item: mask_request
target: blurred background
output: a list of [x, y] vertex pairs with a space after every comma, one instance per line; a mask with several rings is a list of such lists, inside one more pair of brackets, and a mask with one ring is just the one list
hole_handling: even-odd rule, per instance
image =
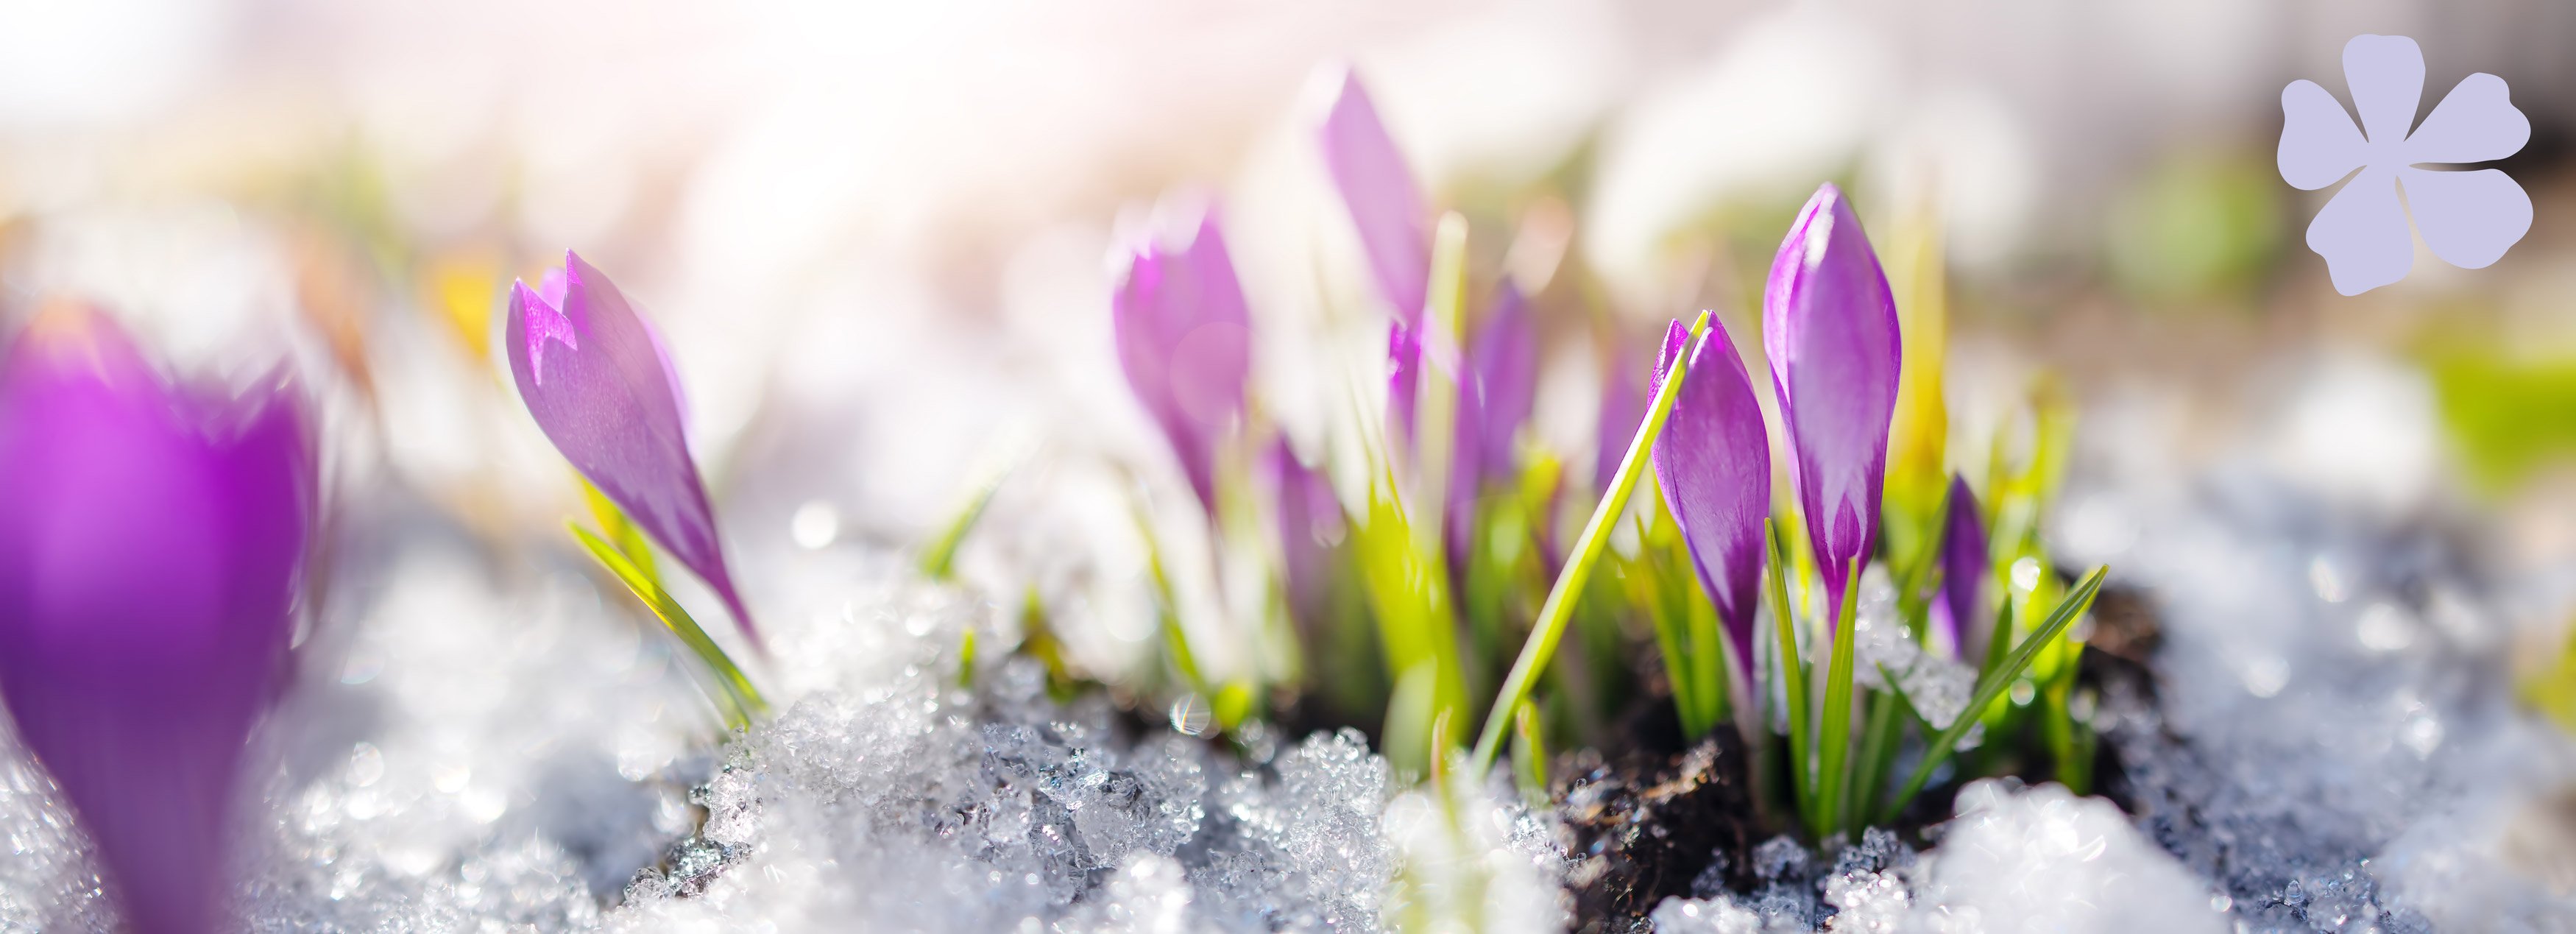
[[[2178, 471], [2212, 457], [2254, 457], [2366, 510], [2469, 509], [2497, 520], [2496, 559], [2528, 569], [2576, 561], [2575, 191], [2565, 167], [2576, 113], [2576, 7], [2544, 0], [2109, 0], [2105, 2], [1379, 2], [535, 3], [344, 4], [285, 0], [0, 0], [0, 319], [18, 321], [55, 296], [104, 303], [194, 375], [243, 379], [288, 360], [330, 391], [339, 496], [415, 498], [436, 520], [499, 544], [555, 535], [576, 494], [492, 366], [493, 312], [506, 284], [581, 250], [662, 322], [729, 531], [753, 553], [848, 540], [911, 543], [955, 510], [981, 465], [1015, 457], [1041, 463], [972, 563], [1091, 561], [1064, 574], [1135, 575], [1117, 497], [1067, 493], [1126, 484], [1125, 464], [1158, 481], [1178, 476], [1116, 369], [1107, 314], [1114, 248], [1177, 204], [1217, 204], [1251, 298], [1261, 413], [1311, 447], [1352, 379], [1308, 360], [1370, 360], [1383, 338], [1357, 242], [1313, 145], [1322, 78], [1344, 62], [1360, 72], [1432, 198], [1476, 221], [1478, 262], [1537, 287], [1547, 335], [1536, 434], [1587, 459], [1602, 376], [1622, 336], [1641, 353], [1663, 320], [1707, 307], [1750, 334], [1762, 268], [1794, 208], [1823, 180], [1842, 182], [1875, 228], [1918, 206], [1939, 218], [1953, 292], [1951, 394], [1975, 435], [1979, 395], [2011, 396], [2043, 365], [2062, 374], [2095, 425], [2124, 426], [2117, 449]], [[2529, 237], [2488, 270], [2458, 270], [2422, 251], [2408, 280], [2352, 299], [2335, 294], [2302, 232], [2330, 191], [2293, 191], [2274, 171], [2284, 84], [2308, 77], [2344, 98], [2342, 46], [2361, 32], [2412, 35], [2425, 51], [2427, 107], [2469, 72], [2500, 74], [2533, 124], [2532, 143], [2504, 165], [2538, 205]], [[1141, 645], [1142, 606], [1095, 608]]]

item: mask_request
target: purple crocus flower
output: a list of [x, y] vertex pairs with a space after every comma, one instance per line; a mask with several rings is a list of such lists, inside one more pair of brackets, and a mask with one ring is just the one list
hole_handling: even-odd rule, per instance
[[223, 928], [228, 829], [251, 726], [283, 687], [315, 496], [314, 451], [302, 402], [282, 379], [243, 395], [178, 388], [166, 383], [112, 322], [87, 311], [49, 312], [20, 337], [0, 373], [0, 688], [22, 743], [49, 772], [96, 850], [107, 888], [122, 906], [128, 928], [148, 934], [191, 934]]
[[1327, 593], [1331, 544], [1344, 535], [1343, 514], [1331, 483], [1322, 473], [1304, 464], [1284, 437], [1274, 439], [1268, 450], [1267, 469], [1275, 486], [1278, 524], [1282, 551], [1285, 590], [1293, 618], [1306, 625], [1320, 621]]
[[1886, 456], [1901, 363], [1899, 324], [1890, 288], [1865, 234], [1840, 190], [1827, 183], [1805, 205], [1785, 238], [1769, 274], [1764, 297], [1764, 343], [1788, 439], [1794, 451], [1792, 472], [1815, 555], [1832, 600], [1828, 610], [1838, 615], [1850, 571], [1868, 559], [1878, 529]]
[[1462, 420], [1461, 450], [1472, 444], [1478, 449], [1481, 472], [1486, 479], [1510, 478], [1516, 453], [1515, 444], [1520, 426], [1528, 420], [1534, 407], [1538, 333], [1527, 301], [1515, 286], [1506, 283], [1499, 287], [1494, 306], [1471, 340], [1467, 360], [1471, 379], [1477, 389], [1478, 416], [1467, 436], [1468, 424]]
[[1604, 382], [1597, 427], [1597, 445], [1593, 487], [1596, 494], [1607, 491], [1616, 477], [1621, 462], [1643, 422], [1648, 401], [1640, 392], [1637, 382], [1631, 375], [1636, 363], [1625, 345], [1616, 345], [1611, 353], [1610, 368]]
[[1652, 453], [1652, 464], [1668, 510], [1680, 528], [1704, 589], [1717, 609], [1744, 675], [1751, 677], [1751, 635], [1766, 550], [1763, 538], [1764, 519], [1769, 515], [1771, 470], [1766, 427], [1749, 376], [1721, 322], [1712, 319], [1706, 337], [1695, 349], [1687, 347], [1688, 329], [1681, 321], [1671, 322], [1656, 371], [1657, 390], [1688, 351], [1686, 377]]
[[1405, 160], [1382, 123], [1371, 100], [1355, 72], [1345, 69], [1319, 135], [1324, 160], [1351, 216], [1381, 295], [1396, 314], [1389, 338], [1391, 416], [1401, 436], [1411, 437], [1421, 344], [1420, 335], [1429, 279], [1431, 229], [1429, 208]]
[[1988, 540], [1980, 518], [1979, 504], [1963, 477], [1953, 475], [1941, 554], [1943, 578], [1939, 599], [1931, 606], [1933, 622], [1944, 631], [1960, 656], [1972, 660], [1984, 658], [1994, 624], [1992, 616], [1982, 611], [1982, 588], [1988, 573]]
[[657, 334], [613, 282], [577, 255], [567, 251], [559, 292], [546, 282], [553, 297], [515, 282], [507, 311], [506, 351], [522, 400], [542, 431], [588, 481], [716, 592], [756, 647], [760, 637], [729, 573], [710, 500], [688, 448], [677, 380]]
[[1250, 340], [1247, 304], [1213, 212], [1203, 215], [1191, 239], [1175, 247], [1149, 237], [1137, 246], [1113, 297], [1113, 321], [1118, 356], [1132, 389], [1169, 441], [1204, 508], [1216, 509], [1215, 474], [1220, 441], [1233, 429], [1243, 409]]
[[1320, 130], [1324, 160], [1352, 218], [1382, 294], [1404, 326], [1418, 328], [1426, 299], [1430, 257], [1430, 215], [1425, 198], [1355, 72], [1344, 70], [1334, 102]]
[[1537, 346], [1535, 329], [1525, 298], [1507, 282], [1499, 288], [1494, 305], [1469, 341], [1459, 390], [1446, 518], [1449, 552], [1453, 570], [1463, 572], [1474, 532], [1474, 509], [1487, 481], [1507, 481], [1513, 477], [1516, 434], [1533, 409]]

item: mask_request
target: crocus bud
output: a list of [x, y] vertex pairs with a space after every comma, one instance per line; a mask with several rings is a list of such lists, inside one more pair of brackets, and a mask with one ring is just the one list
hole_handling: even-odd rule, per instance
[[1472, 443], [1478, 448], [1480, 472], [1487, 480], [1513, 476], [1516, 435], [1533, 411], [1537, 362], [1537, 332], [1527, 300], [1508, 282], [1499, 288], [1492, 308], [1469, 343], [1467, 364], [1477, 397], [1477, 418], [1473, 424], [1461, 420], [1460, 450]]
[[1613, 346], [1607, 376], [1604, 381], [1597, 425], [1597, 443], [1593, 488], [1596, 494], [1609, 490], [1620, 467], [1620, 463], [1643, 422], [1647, 403], [1631, 373], [1635, 370], [1635, 359], [1625, 346]]
[[1148, 237], [1134, 248], [1127, 271], [1114, 292], [1112, 313], [1119, 359], [1133, 391], [1167, 439], [1204, 508], [1215, 510], [1215, 476], [1220, 444], [1242, 415], [1250, 352], [1247, 304], [1213, 212], [1203, 215], [1189, 241], [1173, 246]]
[[1667, 508], [1682, 532], [1702, 586], [1717, 609], [1745, 677], [1751, 677], [1752, 618], [1759, 601], [1761, 569], [1766, 551], [1762, 530], [1770, 508], [1771, 470], [1766, 429], [1749, 376], [1722, 324], [1712, 317], [1707, 335], [1696, 348], [1688, 347], [1689, 331], [1681, 321], [1671, 322], [1656, 371], [1657, 390], [1679, 364], [1689, 368], [1652, 453], [1652, 465]]
[[1948, 514], [1941, 543], [1942, 579], [1940, 598], [1930, 607], [1934, 623], [1940, 627], [1963, 658], [1974, 661], [1985, 657], [1995, 620], [1983, 610], [1982, 589], [1989, 572], [1988, 540], [1980, 518], [1979, 504], [1963, 477], [1953, 474], [1949, 497]]
[[1420, 334], [1430, 278], [1431, 224], [1428, 204], [1355, 72], [1343, 68], [1336, 79], [1332, 104], [1319, 130], [1323, 158], [1356, 228], [1378, 289], [1394, 314], [1389, 341], [1389, 413], [1396, 436], [1411, 439], [1422, 343]]
[[22, 743], [50, 773], [95, 849], [107, 888], [137, 932], [190, 934], [221, 929], [231, 859], [226, 843], [249, 731], [287, 679], [289, 646], [315, 500], [314, 450], [301, 400], [281, 379], [242, 394], [183, 389], [165, 382], [112, 322], [88, 312], [49, 312], [20, 337], [0, 373], [0, 688]]
[[1476, 506], [1487, 480], [1508, 480], [1514, 475], [1515, 441], [1520, 426], [1528, 419], [1533, 405], [1536, 362], [1536, 333], [1526, 301], [1508, 282], [1499, 288], [1494, 304], [1469, 341], [1459, 393], [1446, 514], [1452, 570], [1464, 570], [1475, 526]]
[[1284, 436], [1271, 443], [1266, 463], [1276, 494], [1277, 521], [1282, 551], [1284, 587], [1293, 618], [1303, 626], [1320, 623], [1329, 585], [1331, 546], [1344, 535], [1344, 517], [1332, 485], [1321, 472], [1304, 465]]
[[567, 251], [559, 299], [514, 282], [507, 311], [506, 350], [518, 390], [530, 414], [558, 450], [588, 480], [721, 598], [747, 637], [758, 643], [758, 633], [729, 573], [709, 497], [688, 449], [678, 384], [658, 336], [618, 288], [587, 262]]
[[1381, 121], [1370, 97], [1353, 71], [1341, 71], [1333, 102], [1320, 130], [1323, 158], [1355, 225], [1379, 289], [1402, 325], [1418, 329], [1428, 293], [1431, 235], [1430, 211], [1409, 167]]
[[1851, 571], [1869, 558], [1877, 535], [1889, 435], [1901, 365], [1899, 324], [1889, 285], [1858, 221], [1839, 189], [1827, 183], [1805, 205], [1785, 238], [1769, 274], [1764, 297], [1765, 348], [1793, 456], [1793, 474], [1810, 539], [1832, 601], [1829, 610], [1838, 614]]

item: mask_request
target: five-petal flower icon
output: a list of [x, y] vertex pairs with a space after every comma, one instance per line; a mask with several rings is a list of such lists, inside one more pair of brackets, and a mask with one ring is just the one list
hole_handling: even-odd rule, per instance
[[2363, 34], [2348, 41], [2342, 58], [2359, 126], [2326, 89], [2307, 79], [2290, 83], [2281, 95], [2285, 119], [2277, 160], [2283, 179], [2301, 190], [2316, 190], [2353, 177], [2316, 216], [2305, 234], [2309, 247], [2326, 259], [2334, 288], [2347, 297], [2404, 279], [2414, 256], [2408, 214], [2433, 254], [2456, 266], [2473, 269], [2493, 264], [2529, 230], [2534, 210], [2526, 192], [2501, 170], [2449, 171], [2419, 166], [2487, 162], [2516, 154], [2530, 138], [2529, 119], [2511, 104], [2505, 80], [2482, 72], [2465, 77], [2416, 127], [2425, 70], [2420, 48], [2410, 37]]

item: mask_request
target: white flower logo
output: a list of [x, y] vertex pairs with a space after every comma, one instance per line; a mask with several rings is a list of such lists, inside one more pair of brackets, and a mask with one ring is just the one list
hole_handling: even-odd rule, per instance
[[2407, 213], [2433, 254], [2456, 266], [2477, 270], [2495, 262], [2530, 229], [2534, 207], [2525, 191], [2501, 170], [2451, 171], [2420, 168], [2424, 164], [2469, 164], [2506, 158], [2521, 149], [2530, 136], [2529, 119], [2510, 103], [2506, 82], [2493, 74], [2475, 73], [2462, 80], [2410, 134], [2422, 94], [2424, 66], [2420, 48], [2410, 37], [2367, 35], [2351, 38], [2343, 53], [2345, 74], [2361, 124], [2357, 126], [2331, 93], [2308, 79], [2291, 82], [2281, 95], [2285, 119], [2277, 162], [2284, 181], [2301, 190], [2316, 190], [2354, 176], [2317, 215], [2307, 230], [2306, 243], [2327, 261], [2333, 286], [2347, 297], [2399, 281], [2410, 272], [2414, 254]]

